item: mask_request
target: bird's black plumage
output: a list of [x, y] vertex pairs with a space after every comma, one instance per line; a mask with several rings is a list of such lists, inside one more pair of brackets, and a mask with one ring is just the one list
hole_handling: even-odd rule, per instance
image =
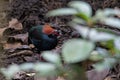
[[33, 43], [32, 44], [39, 50], [37, 51], [42, 51], [54, 49], [56, 46], [58, 42], [57, 37], [56, 35], [52, 34], [50, 34], [48, 35], [42, 32], [43, 26], [41, 25], [37, 26], [36, 26], [30, 29], [29, 34], [29, 44]]

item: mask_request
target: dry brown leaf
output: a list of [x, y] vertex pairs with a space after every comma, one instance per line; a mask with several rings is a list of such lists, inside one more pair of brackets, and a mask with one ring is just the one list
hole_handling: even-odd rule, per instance
[[21, 43], [5, 43], [4, 45], [3, 43], [3, 48], [6, 50], [11, 49], [15, 49], [22, 46]]
[[0, 13], [0, 17], [2, 18], [0, 18], [1, 20], [5, 18], [6, 15], [5, 12], [1, 12], [3, 13]]
[[24, 43], [27, 43], [28, 41], [28, 33], [24, 33], [26, 34], [18, 34], [14, 36], [9, 36], [9, 38], [14, 38], [16, 40], [20, 40]]
[[13, 2], [13, 0], [9, 0], [9, 3]]
[[32, 44], [30, 44], [29, 46], [30, 48], [34, 48], [36, 47]]
[[55, 80], [65, 80], [63, 77], [59, 77]]
[[6, 27], [4, 28], [0, 28], [0, 40], [2, 38], [4, 31], [8, 28]]
[[14, 28], [16, 30], [22, 30], [23, 28], [22, 22], [21, 24], [17, 19], [13, 18], [11, 19], [13, 20], [9, 21], [9, 26], [7, 27], [12, 28]]
[[98, 72], [94, 69], [87, 71], [86, 73], [88, 80], [104, 80], [104, 78], [108, 75], [109, 71], [109, 69], [103, 70], [105, 71]]
[[34, 53], [32, 51], [28, 50], [23, 50], [9, 55], [6, 57], [10, 58], [23, 55], [29, 56], [30, 54], [30, 56]]
[[110, 77], [107, 77], [103, 80], [115, 80], [109, 76]]

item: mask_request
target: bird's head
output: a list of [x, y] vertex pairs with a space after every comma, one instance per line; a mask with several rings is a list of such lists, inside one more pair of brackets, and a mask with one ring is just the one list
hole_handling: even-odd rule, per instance
[[55, 29], [54, 29], [49, 25], [47, 24], [43, 26], [43, 28], [42, 32], [48, 35], [51, 35], [52, 34], [56, 36], [59, 36], [59, 32]]

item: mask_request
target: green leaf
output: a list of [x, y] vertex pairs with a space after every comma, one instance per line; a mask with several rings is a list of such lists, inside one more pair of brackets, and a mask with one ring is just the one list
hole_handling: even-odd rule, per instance
[[116, 49], [120, 50], [120, 37], [116, 38], [114, 41], [114, 45]]
[[116, 59], [112, 58], [105, 58], [105, 60], [101, 62], [94, 64], [93, 67], [98, 71], [102, 71], [102, 70], [111, 68], [116, 62]]
[[16, 73], [20, 71], [20, 69], [18, 65], [14, 64], [15, 65], [12, 65], [7, 68], [1, 68], [1, 72], [4, 74], [7, 79], [9, 79], [13, 78], [13, 77]]
[[60, 56], [58, 53], [54, 53], [49, 51], [46, 51], [42, 53], [43, 58], [50, 62], [54, 63], [58, 65], [61, 65], [61, 61]]
[[54, 72], [56, 68], [54, 64], [48, 63], [38, 62], [40, 63], [36, 63], [34, 68], [37, 73], [38, 71], [39, 75], [44, 76], [52, 75]]
[[89, 38], [90, 40], [95, 42], [102, 41], [106, 41], [115, 39], [117, 37], [115, 35], [104, 32], [97, 32], [96, 30], [92, 29], [89, 33]]
[[54, 10], [48, 12], [46, 15], [48, 17], [52, 16], [56, 16], [69, 15], [74, 15], [78, 13], [75, 9], [71, 8], [62, 8]]
[[101, 54], [96, 51], [93, 51], [91, 54], [89, 59], [93, 61], [99, 61], [105, 58], [101, 55]]
[[34, 68], [34, 64], [32, 63], [24, 63], [20, 65], [20, 69], [23, 70], [28, 71], [26, 70], [30, 70]]
[[81, 35], [83, 38], [87, 38], [89, 33], [89, 28], [86, 26], [79, 25], [73, 24], [71, 24], [73, 28], [77, 30]]
[[92, 52], [90, 58], [89, 59], [93, 61], [100, 61], [105, 59], [103, 58], [109, 57], [110, 57], [110, 56], [109, 52], [105, 49], [98, 47], [97, 47], [95, 51]]
[[96, 28], [95, 29], [100, 32], [104, 32], [112, 34], [120, 34], [114, 30], [106, 28], [102, 27], [104, 28], [98, 27]]
[[93, 18], [94, 21], [100, 21], [105, 22], [103, 20], [107, 19], [105, 18], [114, 17], [116, 15], [120, 15], [120, 10], [113, 9], [107, 8], [103, 10], [97, 10], [95, 16]]
[[63, 45], [62, 54], [63, 58], [66, 63], [74, 63], [79, 62], [85, 60], [89, 57], [90, 53], [94, 48], [95, 47], [93, 43], [85, 40], [77, 39], [71, 39], [73, 40], [69, 40]]
[[110, 40], [101, 42], [100, 43], [102, 46], [107, 48], [108, 49], [112, 49], [110, 50], [114, 49], [114, 40]]
[[76, 14], [76, 16], [86, 21], [88, 21], [90, 18], [83, 13], [78, 13], [80, 14]]
[[92, 19], [94, 22], [98, 22], [105, 19], [106, 17], [103, 12], [103, 10], [99, 10], [101, 9], [97, 10], [95, 14]]
[[97, 30], [88, 28], [88, 27], [83, 26], [79, 25], [74, 25], [74, 27], [72, 28], [74, 28], [80, 33], [83, 38], [85, 38], [90, 39], [90, 40], [95, 42], [104, 41], [115, 39], [117, 36], [115, 36], [115, 35], [103, 32], [98, 32]]
[[76, 10], [80, 13], [84, 13], [87, 17], [91, 17], [92, 15], [92, 10], [91, 6], [87, 3], [82, 1], [72, 1], [67, 5], [73, 8], [78, 9]]
[[101, 22], [109, 26], [113, 27], [120, 28], [120, 19], [111, 17], [107, 18], [106, 18], [102, 20], [101, 21]]
[[77, 17], [76, 17], [72, 19], [72, 22], [79, 24], [86, 24], [86, 22], [84, 20]]
[[110, 52], [109, 54], [108, 50], [105, 49], [100, 47], [96, 47], [96, 50], [101, 56], [106, 57], [110, 56]]
[[114, 55], [114, 56], [116, 59], [120, 60], [120, 50], [119, 52]]
[[116, 9], [107, 8], [103, 10], [104, 15], [109, 17], [110, 16], [120, 15], [120, 10]]

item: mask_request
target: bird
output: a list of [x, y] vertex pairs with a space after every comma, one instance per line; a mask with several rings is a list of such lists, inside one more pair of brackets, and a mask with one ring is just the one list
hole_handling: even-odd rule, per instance
[[33, 44], [35, 47], [35, 49], [36, 47], [39, 52], [41, 51], [45, 51], [54, 49], [57, 45], [58, 41], [57, 37], [59, 34], [59, 32], [55, 29], [50, 26], [51, 25], [46, 24], [44, 25], [38, 25], [31, 28], [28, 33], [28, 42], [29, 44]]

